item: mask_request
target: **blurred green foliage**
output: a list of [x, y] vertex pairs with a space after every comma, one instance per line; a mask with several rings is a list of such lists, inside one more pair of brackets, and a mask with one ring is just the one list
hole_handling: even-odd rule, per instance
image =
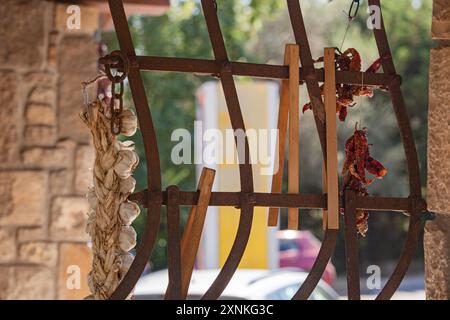
[[[398, 73], [403, 77], [402, 87], [413, 129], [422, 171], [422, 185], [426, 185], [426, 158], [429, 50], [432, 45], [430, 37], [431, 13], [431, 0], [407, 0], [403, 1], [383, 1], [384, 18]], [[230, 59], [263, 63], [282, 63], [285, 43], [294, 42], [285, 1], [267, 0], [218, 0], [219, 18]], [[185, 128], [192, 132], [195, 118], [195, 91], [204, 82], [212, 78], [186, 74], [142, 72], [158, 139], [163, 181], [163, 188], [176, 183], [182, 190], [193, 190], [195, 186], [195, 165], [174, 165], [170, 159], [171, 149], [177, 143], [171, 141], [171, 132], [178, 128]], [[160, 56], [212, 59], [212, 51], [204, 19], [199, 1], [187, 0], [172, 1], [172, 7], [168, 13], [159, 17], [134, 17], [129, 20], [136, 50], [140, 54]], [[357, 106], [349, 110], [348, 122], [339, 124], [340, 161], [343, 157], [343, 144], [352, 133], [355, 123], [360, 122], [369, 129], [369, 139], [374, 157], [382, 161], [390, 171], [383, 181], [376, 181], [369, 191], [374, 195], [408, 196], [407, 177], [403, 149], [388, 93], [377, 92], [373, 99], [356, 99]], [[318, 58], [325, 47], [340, 46], [348, 20], [342, 11], [348, 10], [350, 0], [316, 0], [301, 2], [313, 55]], [[370, 227], [367, 238], [361, 239], [361, 265], [379, 264], [383, 265], [397, 258], [401, 251], [407, 228], [407, 219], [400, 215], [388, 213], [372, 213], [369, 223]], [[321, 172], [320, 149], [311, 115], [306, 113], [301, 118], [301, 191], [306, 192], [321, 192], [321, 178], [310, 173]], [[378, 57], [373, 32], [366, 27], [366, 1], [362, 1], [362, 7], [358, 17], [350, 26], [343, 49], [353, 47], [360, 51], [365, 68]], [[156, 247], [151, 260], [153, 268], [160, 269], [166, 266], [166, 236], [165, 215], [162, 211], [162, 225]], [[311, 229], [321, 239], [321, 213], [302, 211], [301, 222], [302, 229]], [[141, 138], [138, 133], [134, 138], [142, 161], [135, 175], [138, 183], [137, 190], [146, 188], [146, 170]], [[333, 260], [339, 272], [343, 270], [345, 261], [343, 244], [340, 240]], [[104, 34], [104, 39], [111, 51], [119, 46], [113, 32]], [[138, 233], [142, 233], [145, 213], [135, 223]], [[308, 100], [305, 89], [301, 88], [303, 102]], [[186, 211], [182, 211], [182, 221], [186, 220]], [[417, 256], [421, 262], [421, 248]]]

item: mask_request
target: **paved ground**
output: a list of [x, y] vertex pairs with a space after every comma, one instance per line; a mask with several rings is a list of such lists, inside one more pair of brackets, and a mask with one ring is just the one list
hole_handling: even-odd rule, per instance
[[[410, 291], [404, 291], [398, 290], [395, 294], [392, 299], [393, 300], [425, 300], [425, 292], [424, 290]], [[375, 299], [376, 295], [362, 295], [361, 298], [365, 300], [371, 300]]]
[[[392, 299], [395, 300], [425, 300], [425, 294], [424, 275], [410, 275], [404, 279], [399, 289], [394, 295]], [[361, 282], [361, 291], [362, 295], [361, 298], [364, 299], [371, 300], [375, 298], [380, 290], [371, 290], [367, 289], [365, 282]], [[341, 296], [341, 299], [346, 299], [346, 287], [345, 279], [339, 279], [336, 283], [336, 289]], [[381, 283], [384, 284], [387, 279], [382, 279]]]

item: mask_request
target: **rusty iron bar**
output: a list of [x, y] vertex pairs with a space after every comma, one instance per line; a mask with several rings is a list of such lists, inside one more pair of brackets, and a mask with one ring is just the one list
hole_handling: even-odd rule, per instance
[[323, 272], [328, 264], [331, 256], [335, 248], [339, 232], [339, 230], [327, 229], [324, 236], [318, 255], [307, 277], [297, 292], [293, 296], [292, 300], [307, 300], [314, 290], [322, 277]]
[[[218, 77], [222, 66], [221, 62], [214, 60], [184, 58], [168, 57], [142, 56], [136, 56], [137, 62], [136, 67], [143, 71], [179, 72]], [[235, 76], [245, 76], [257, 78], [274, 79], [288, 79], [289, 75], [288, 67], [283, 65], [258, 64], [243, 62], [229, 62], [230, 72]], [[360, 72], [352, 71], [336, 71], [336, 83], [360, 85], [364, 78], [364, 85], [371, 86], [386, 86], [394, 80], [402, 81], [399, 75], [392, 76], [381, 73]], [[324, 68], [314, 69], [316, 80], [322, 83], [324, 80]], [[304, 68], [299, 68], [299, 73], [300, 81], [305, 82], [307, 75]]]
[[345, 211], [344, 215], [345, 225], [345, 252], [346, 260], [347, 282], [348, 300], [360, 300], [360, 283], [359, 268], [358, 245], [358, 239], [356, 217], [356, 195], [354, 191], [350, 190], [345, 190]]
[[[161, 191], [161, 174], [157, 140], [152, 118], [147, 99], [143, 82], [139, 70], [131, 66], [135, 66], [135, 52], [122, 1], [112, 0], [108, 1], [119, 44], [121, 50], [130, 61], [130, 67], [128, 77], [130, 87], [142, 135], [147, 163], [147, 183], [150, 191]], [[141, 242], [138, 246], [136, 256], [129, 270], [109, 299], [116, 300], [122, 300], [126, 299], [137, 282], [145, 267], [151, 255], [157, 238], [160, 221], [161, 204], [154, 202], [149, 205], [147, 220]]]
[[181, 291], [182, 291], [181, 280], [182, 273], [181, 272], [181, 247], [180, 224], [180, 213], [178, 201], [179, 199], [179, 188], [176, 186], [171, 186], [167, 188], [168, 200], [169, 202], [167, 208], [167, 226], [168, 240], [167, 244], [168, 270], [168, 287], [166, 292], [165, 299], [180, 300], [182, 296]]
[[376, 298], [376, 300], [387, 300], [391, 299], [394, 293], [395, 293], [403, 279], [410, 265], [419, 240], [420, 231], [422, 222], [421, 221], [421, 211], [415, 211], [411, 213], [409, 221], [409, 226], [407, 236], [402, 253], [395, 268], [393, 272], [384, 286]]
[[[245, 133], [245, 127], [243, 118], [227, 52], [221, 30], [217, 14], [217, 5], [215, 0], [202, 0], [201, 3], [215, 59], [221, 63], [221, 67], [219, 75], [224, 93], [230, 119], [233, 130], [243, 130]], [[250, 236], [250, 232], [252, 227], [254, 207], [250, 200], [242, 204], [236, 237], [226, 260], [216, 279], [201, 299], [217, 299], [228, 284], [236, 270], [243, 256]], [[241, 190], [244, 196], [253, 193], [253, 175], [250, 157], [248, 137], [245, 135], [244, 144], [244, 156], [238, 147], [238, 157], [240, 161], [239, 169]], [[238, 144], [237, 137], [234, 144]]]
[[[323, 156], [323, 161], [326, 170], [327, 149], [326, 144], [325, 107], [321, 96], [321, 92], [315, 70], [314, 62], [311, 51], [299, 1], [297, 0], [287, 0], [287, 4], [291, 25], [296, 43], [302, 47], [300, 54], [301, 67], [305, 70], [305, 81], [307, 89], [312, 106], [316, 127], [320, 142]], [[328, 241], [322, 243], [318, 256], [316, 258], [313, 269], [309, 273], [307, 277], [294, 296], [295, 298], [307, 300], [313, 290], [317, 285], [325, 270], [327, 264], [330, 259], [335, 247], [338, 237], [334, 235], [335, 230], [326, 229], [324, 237]]]
[[[209, 204], [209, 206], [226, 206], [241, 207], [244, 201], [251, 201], [255, 207], [268, 207], [289, 208], [314, 209], [327, 209], [327, 194], [304, 194], [306, 193], [295, 194], [252, 193], [251, 197], [243, 197], [243, 192], [212, 192]], [[378, 211], [410, 212], [414, 210], [422, 211], [426, 209], [426, 202], [417, 202], [410, 198], [404, 198], [365, 196], [357, 196], [355, 199], [355, 205], [357, 209], [362, 209]], [[148, 190], [132, 194], [129, 199], [137, 202], [147, 209], [149, 202], [155, 202], [164, 205], [168, 205], [168, 198], [167, 191], [157, 192], [152, 192], [150, 200], [147, 199]], [[199, 195], [199, 191], [179, 191], [179, 206], [191, 206], [198, 204]], [[340, 207], [345, 206], [341, 200]]]
[[[415, 202], [424, 203], [421, 192], [420, 171], [417, 153], [406, 107], [401, 88], [401, 84], [397, 81], [393, 81], [388, 86], [401, 137], [403, 143], [409, 177], [410, 197]], [[420, 230], [420, 216], [424, 210], [414, 208], [411, 212], [408, 232], [403, 251], [397, 265], [392, 274], [376, 299], [379, 300], [387, 300], [391, 298], [403, 279], [406, 273], [418, 242]], [[384, 72], [391, 75], [397, 74], [394, 64], [387, 36], [382, 13], [380, 0], [369, 0], [369, 5], [379, 7], [380, 11], [381, 29], [374, 28], [373, 30]]]

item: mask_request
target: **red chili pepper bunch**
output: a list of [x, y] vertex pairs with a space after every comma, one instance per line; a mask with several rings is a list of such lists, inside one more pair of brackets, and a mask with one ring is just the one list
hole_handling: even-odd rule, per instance
[[[355, 106], [354, 99], [355, 96], [364, 96], [373, 97], [373, 88], [362, 85], [336, 84], [336, 90], [337, 100], [336, 107], [336, 111], [339, 115], [339, 119], [343, 122], [347, 116], [347, 108]], [[335, 55], [336, 69], [340, 71], [361, 71], [361, 57], [358, 51], [354, 48], [350, 48], [341, 53], [337, 48]], [[381, 59], [378, 59], [364, 72], [375, 73], [381, 68]], [[310, 102], [303, 106], [303, 113], [313, 107]], [[324, 58], [321, 57], [314, 61], [316, 63], [323, 62]], [[323, 96], [324, 85], [321, 85], [321, 93]]]
[[[387, 174], [387, 169], [378, 161], [371, 157], [367, 137], [367, 129], [358, 130], [356, 125], [354, 134], [346, 141], [345, 148], [345, 160], [342, 171], [344, 179], [343, 186], [343, 194], [345, 190], [354, 190], [358, 196], [368, 196], [367, 187], [377, 178], [381, 178]], [[368, 228], [368, 219], [369, 215], [368, 210], [358, 209], [356, 215], [357, 231], [364, 237]], [[375, 178], [369, 179], [366, 178], [366, 171], [375, 176]]]

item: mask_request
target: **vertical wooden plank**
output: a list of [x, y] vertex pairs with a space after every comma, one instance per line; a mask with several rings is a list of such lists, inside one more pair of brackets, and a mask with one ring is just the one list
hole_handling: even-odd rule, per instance
[[[322, 189], [323, 193], [326, 193], [327, 191], [327, 179], [325, 162], [322, 162]], [[328, 210], [324, 209], [322, 210], [323, 216], [323, 220], [322, 218], [323, 226], [323, 230], [326, 230], [328, 227]]]
[[[289, 150], [288, 173], [288, 193], [299, 193], [299, 111], [299, 46], [290, 44], [288, 47], [289, 73]], [[299, 225], [299, 208], [288, 208], [288, 229], [298, 230]]]
[[327, 155], [326, 159], [327, 185], [327, 209], [328, 213], [327, 222], [329, 229], [339, 229], [339, 201], [338, 178], [337, 142], [336, 108], [336, 94], [335, 63], [335, 48], [325, 48], [324, 57], [325, 82], [324, 85], [324, 99], [326, 114], [326, 143]]
[[350, 190], [345, 190], [345, 210], [344, 214], [345, 226], [345, 243], [346, 263], [348, 298], [350, 300], [360, 300], [360, 286], [359, 269], [358, 246], [358, 242], [356, 222], [356, 205], [355, 201], [356, 197], [355, 192]]
[[181, 258], [183, 269], [182, 267], [181, 286], [181, 298], [184, 299], [187, 297], [189, 285], [194, 267], [197, 253], [205, 220], [215, 176], [215, 170], [208, 168], [203, 168], [199, 183], [198, 189], [200, 192], [199, 199], [197, 205], [192, 207], [188, 221], [189, 225], [183, 234], [181, 242]]
[[[190, 210], [188, 217], [183, 233], [181, 243], [181, 250], [183, 253], [186, 249], [186, 246], [189, 242], [189, 235], [190, 235], [192, 231], [192, 227], [194, 223], [196, 215], [197, 207], [196, 205], [193, 205]], [[207, 174], [207, 170], [213, 170], [208, 168], [203, 168], [201, 173], [197, 187], [197, 191], [200, 191], [200, 187], [205, 184], [205, 178]]]
[[[284, 170], [285, 151], [287, 127], [288, 123], [289, 99], [289, 80], [281, 80], [280, 97], [278, 117], [278, 123], [277, 127], [278, 131], [278, 139], [275, 162], [278, 166], [278, 171], [274, 174], [272, 178], [271, 193], [281, 193], [282, 189], [282, 181]], [[268, 215], [268, 226], [278, 226], [279, 209], [278, 207], [270, 207]], [[289, 65], [288, 43], [285, 48], [285, 52], [284, 61], [285, 65]]]

